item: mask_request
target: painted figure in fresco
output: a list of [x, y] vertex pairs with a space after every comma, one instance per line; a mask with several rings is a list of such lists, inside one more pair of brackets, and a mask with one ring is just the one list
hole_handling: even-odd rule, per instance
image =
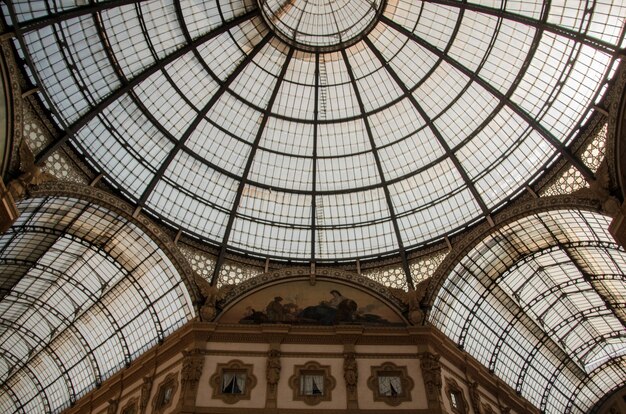
[[338, 308], [341, 303], [342, 302], [347, 299], [337, 290], [331, 290], [330, 292], [333, 297], [330, 301], [322, 301], [319, 305], [325, 304], [336, 309]]
[[258, 324], [270, 322], [269, 321], [266, 314], [262, 312], [256, 310], [249, 306], [245, 310], [244, 317], [240, 321], [240, 323], [249, 323]]
[[333, 290], [330, 292], [333, 297], [330, 301], [323, 301], [318, 305], [307, 307], [299, 313], [300, 318], [306, 321], [313, 321], [324, 325], [328, 325], [340, 323], [345, 323], [352, 322], [354, 318], [354, 314], [357, 309], [357, 305], [355, 301], [344, 297], [338, 290]]
[[274, 300], [267, 305], [266, 310], [267, 319], [271, 322], [283, 322], [285, 319], [285, 308], [281, 303], [284, 299], [278, 295]]
[[375, 307], [371, 304], [367, 304], [360, 309], [356, 301], [345, 296], [337, 288], [329, 291], [331, 298], [327, 300], [322, 300], [316, 305], [307, 306], [303, 310], [289, 297], [285, 300], [282, 296], [276, 295], [266, 306], [264, 311], [257, 311], [249, 305], [238, 323], [249, 324], [274, 323], [331, 325], [338, 324], [353, 324], [388, 325], [390, 322], [371, 312]]

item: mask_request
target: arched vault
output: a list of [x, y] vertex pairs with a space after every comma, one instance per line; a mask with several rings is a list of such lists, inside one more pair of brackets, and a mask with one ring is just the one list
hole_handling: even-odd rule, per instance
[[440, 288], [436, 291], [429, 316], [429, 321], [511, 386], [519, 393], [545, 412], [588, 412], [601, 398], [625, 384], [626, 368], [622, 362], [626, 354], [626, 251], [616, 243], [607, 231], [611, 218], [590, 209], [556, 206], [551, 209], [538, 209], [498, 227], [467, 248], [464, 255], [457, 255], [453, 262], [441, 269], [440, 277], [432, 283]]
[[123, 204], [117, 206], [102, 199], [95, 203], [98, 190], [90, 189], [92, 197], [80, 197], [70, 191], [64, 196], [42, 189], [34, 197], [21, 201], [18, 206], [21, 216], [0, 239], [0, 332], [0, 412], [42, 412], [59, 411], [85, 394], [121, 368], [128, 365], [142, 352], [161, 341], [170, 333], [196, 316], [194, 290], [186, 287], [194, 285], [181, 270], [185, 267], [172, 252], [162, 248], [163, 242], [142, 223], [123, 213]]

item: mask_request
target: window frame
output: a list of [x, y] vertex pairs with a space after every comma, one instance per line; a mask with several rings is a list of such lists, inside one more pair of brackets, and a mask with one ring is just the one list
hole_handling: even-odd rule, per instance
[[[462, 389], [455, 379], [447, 377], [445, 379], [445, 392], [449, 402], [452, 413], [457, 414], [469, 414], [469, 404]], [[458, 405], [454, 404], [454, 400], [458, 400]]]
[[[391, 362], [386, 362], [379, 366], [371, 366], [371, 375], [367, 381], [368, 388], [373, 391], [373, 397], [374, 401], [380, 401], [392, 406], [398, 406], [403, 402], [412, 401], [411, 392], [414, 387], [414, 381], [409, 377], [407, 367], [405, 366], [398, 366]], [[380, 391], [380, 378], [385, 377], [393, 377], [391, 376], [399, 378], [401, 385], [401, 392], [395, 396], [383, 395]]]
[[[336, 385], [336, 380], [332, 377], [330, 365], [321, 365], [315, 361], [310, 361], [302, 365], [294, 365], [294, 373], [289, 380], [289, 385], [293, 392], [293, 401], [302, 401], [308, 405], [316, 405], [324, 401], [332, 401], [332, 391]], [[302, 394], [302, 381], [305, 375], [318, 375], [323, 377], [323, 390], [322, 394]]]
[[[218, 363], [215, 372], [210, 378], [209, 383], [213, 390], [212, 399], [218, 399], [228, 404], [235, 404], [242, 400], [250, 400], [252, 389], [257, 385], [257, 379], [253, 374], [253, 365], [244, 363], [240, 360], [232, 360], [226, 363]], [[243, 393], [223, 393], [223, 384], [224, 374], [228, 372], [239, 373], [245, 374]]]
[[[173, 404], [178, 387], [178, 373], [171, 373], [166, 376], [162, 382], [158, 385], [157, 390], [153, 399], [153, 413], [162, 413]], [[165, 402], [166, 393], [169, 388], [170, 392], [170, 398]]]

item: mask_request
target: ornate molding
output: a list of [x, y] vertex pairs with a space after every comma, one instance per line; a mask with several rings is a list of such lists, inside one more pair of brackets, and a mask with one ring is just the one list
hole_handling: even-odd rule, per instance
[[139, 412], [138, 409], [138, 398], [131, 398], [123, 407], [121, 411], [121, 414], [136, 414]]
[[19, 69], [16, 64], [12, 49], [11, 40], [5, 40], [0, 43], [2, 50], [2, 57], [7, 69], [7, 91], [10, 95], [7, 100], [7, 119], [8, 123], [7, 127], [8, 141], [13, 148], [8, 149], [8, 153], [11, 154], [6, 167], [6, 172], [13, 168], [19, 168], [19, 164], [17, 154], [19, 146], [23, 139], [23, 109], [24, 111], [23, 99], [21, 95], [23, 78]]
[[455, 379], [447, 377], [445, 379], [446, 385], [445, 392], [449, 401], [452, 413], [457, 414], [465, 414], [469, 413], [469, 405], [463, 391]]
[[108, 403], [106, 414], [116, 414], [118, 409], [119, 401], [118, 399], [110, 399]]
[[482, 404], [481, 407], [481, 414], [495, 414], [495, 412], [491, 405], [487, 404]]
[[[624, 164], [623, 156], [626, 151], [623, 137], [626, 133], [623, 129], [626, 118], [626, 65], [622, 62], [619, 67], [615, 77], [604, 102], [608, 113], [608, 125], [605, 157], [607, 161], [610, 176], [613, 182], [621, 186], [622, 195], [626, 197], [626, 182], [622, 181], [626, 175], [626, 171], [621, 171], [619, 166], [620, 162]], [[620, 145], [620, 137], [623, 144]]]
[[441, 356], [426, 352], [421, 355], [420, 362], [420, 367], [422, 371], [422, 375], [427, 394], [428, 406], [431, 409], [439, 409], [441, 405], [442, 377], [441, 371], [442, 369], [440, 361], [440, 357]]
[[44, 183], [29, 190], [29, 198], [46, 197], [69, 197], [88, 201], [106, 208], [122, 217], [138, 227], [148, 235], [165, 253], [179, 273], [194, 303], [198, 303], [202, 299], [195, 281], [196, 275], [189, 263], [165, 231], [143, 214], [134, 214], [135, 208], [128, 203], [113, 195], [103, 190], [88, 186], [72, 183], [55, 181]]
[[477, 382], [470, 380], [469, 385], [469, 395], [472, 408], [475, 414], [482, 414], [482, 409], [481, 396], [479, 390], [479, 386]]
[[357, 390], [358, 378], [358, 366], [356, 360], [356, 354], [353, 352], [348, 352], [344, 354], [344, 364], [343, 362], [344, 377], [346, 388], [346, 395], [348, 402], [348, 409], [358, 409], [358, 394]]
[[181, 374], [181, 394], [179, 398], [179, 407], [195, 405], [195, 401], [199, 383], [205, 360], [204, 356], [197, 350], [191, 351], [183, 351], [183, 358]]
[[153, 377], [149, 376], [143, 378], [143, 382], [141, 387], [139, 401], [139, 413], [144, 414], [147, 408], [152, 388], [153, 382]]
[[267, 392], [266, 399], [266, 408], [276, 408], [277, 398], [277, 389], [280, 378], [281, 369], [282, 369], [280, 357], [281, 357], [281, 352], [275, 348], [271, 348], [267, 354], [266, 369]]

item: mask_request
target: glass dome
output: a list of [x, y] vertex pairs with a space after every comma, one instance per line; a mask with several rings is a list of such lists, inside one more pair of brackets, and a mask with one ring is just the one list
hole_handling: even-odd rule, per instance
[[307, 0], [303, 1], [293, 0], [280, 1], [272, 0], [256, 0], [265, 20], [275, 33], [293, 46], [313, 51], [320, 50], [330, 51], [339, 49], [356, 42], [360, 38], [376, 23], [378, 16], [384, 7], [383, 1], [377, 0], [372, 1], [366, 0]]
[[603, 94], [625, 40], [622, 23], [626, 10], [621, 1], [565, 4], [536, 1], [466, 2], [447, 0], [334, 0], [214, 0], [77, 2], [17, 0], [2, 6], [7, 20], [17, 29], [20, 49], [32, 82], [41, 88], [40, 96], [65, 134], [44, 150], [42, 158], [67, 140], [107, 182], [143, 210], [188, 235], [235, 252], [296, 261], [346, 260], [394, 254], [429, 244], [484, 219], [518, 195], [560, 157], [574, 163], [569, 146]]

